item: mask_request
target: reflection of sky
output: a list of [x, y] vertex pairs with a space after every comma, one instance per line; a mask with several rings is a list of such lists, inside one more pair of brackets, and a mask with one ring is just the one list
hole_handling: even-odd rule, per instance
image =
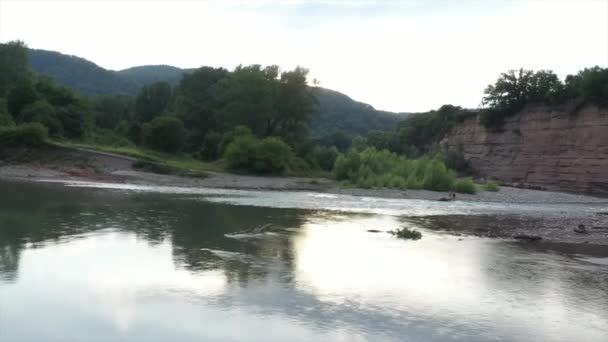
[[[250, 256], [239, 266], [244, 270], [263, 266], [269, 273], [263, 278], [251, 278], [246, 282], [230, 282], [222, 268], [193, 272], [176, 266], [171, 238], [153, 244], [133, 234], [106, 229], [83, 235], [81, 239], [65, 239], [61, 243], [47, 242], [36, 248], [29, 247], [22, 252], [18, 280], [13, 284], [0, 284], [0, 336], [9, 340], [16, 336], [53, 341], [80, 340], [104, 341], [229, 340], [284, 341], [288, 336], [290, 341], [400, 341], [406, 336], [414, 340], [605, 341], [608, 334], [606, 326], [608, 295], [602, 285], [608, 280], [606, 267], [587, 264], [561, 256], [524, 250], [497, 240], [451, 236], [423, 230], [424, 238], [419, 241], [397, 240], [385, 233], [370, 234], [367, 229], [390, 230], [405, 224], [396, 216], [321, 213], [310, 217], [305, 225], [291, 233], [287, 244], [279, 243], [281, 236], [254, 241], [258, 258]], [[294, 257], [292, 265], [277, 257], [279, 248], [289, 249]]]
[[442, 202], [425, 200], [338, 195], [309, 192], [267, 191], [234, 190], [213, 188], [195, 188], [108, 183], [101, 183], [81, 181], [66, 181], [66, 186], [77, 187], [109, 189], [132, 192], [145, 192], [182, 195], [187, 195], [189, 200], [193, 195], [206, 201], [236, 205], [240, 205], [277, 208], [318, 209], [352, 212], [384, 214], [389, 215], [424, 216], [432, 215], [497, 214], [513, 213], [544, 217], [548, 215], [562, 215], [572, 210], [594, 214], [605, 209], [606, 203], [586, 204], [523, 204], [480, 202]]

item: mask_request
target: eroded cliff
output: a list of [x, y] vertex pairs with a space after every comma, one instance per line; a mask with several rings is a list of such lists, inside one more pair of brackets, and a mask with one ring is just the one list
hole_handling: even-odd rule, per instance
[[556, 190], [604, 194], [608, 194], [608, 108], [586, 105], [576, 111], [568, 108], [551, 108], [544, 106], [529, 106], [522, 111], [508, 118], [501, 132], [489, 130], [480, 124], [477, 117], [471, 117], [455, 127], [441, 142], [443, 148], [461, 152], [477, 175], [523, 186], [533, 186]]

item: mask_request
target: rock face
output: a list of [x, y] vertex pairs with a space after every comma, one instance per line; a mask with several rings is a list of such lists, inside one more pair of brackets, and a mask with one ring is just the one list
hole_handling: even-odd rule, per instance
[[461, 152], [479, 177], [492, 178], [503, 182], [526, 187], [538, 187], [546, 189], [601, 194], [608, 194], [608, 108], [586, 105], [577, 110], [565, 106], [558, 108], [537, 105], [528, 107], [507, 119], [505, 124], [500, 132], [489, 130], [480, 124], [477, 117], [471, 117], [455, 127], [440, 143], [442, 148]]

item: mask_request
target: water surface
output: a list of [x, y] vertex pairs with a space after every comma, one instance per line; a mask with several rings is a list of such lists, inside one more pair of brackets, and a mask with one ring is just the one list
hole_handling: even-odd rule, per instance
[[[82, 184], [73, 188], [58, 184], [0, 183], [0, 341], [489, 341], [608, 341], [608, 266], [604, 259], [545, 250], [504, 240], [456, 235], [424, 226], [406, 216], [495, 213], [526, 209], [492, 204], [446, 204], [424, 201], [395, 201], [304, 193], [285, 193], [133, 187]], [[268, 223], [285, 229], [281, 233], [235, 239], [231, 233]], [[421, 241], [401, 241], [384, 232], [403, 226], [418, 228], [425, 235]], [[536, 208], [546, 215], [559, 215], [565, 210], [597, 210], [591, 205], [555, 205]], [[368, 233], [367, 229], [379, 229], [382, 233]]]

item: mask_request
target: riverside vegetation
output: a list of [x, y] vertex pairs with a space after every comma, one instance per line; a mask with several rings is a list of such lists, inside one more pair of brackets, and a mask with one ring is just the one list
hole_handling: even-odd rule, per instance
[[[458, 153], [437, 151], [436, 144], [451, 128], [465, 118], [478, 112], [447, 104], [430, 112], [410, 115], [393, 130], [375, 131], [353, 137], [347, 132], [333, 131], [321, 136], [310, 132], [310, 122], [318, 113], [317, 87], [308, 86], [308, 70], [301, 67], [281, 72], [277, 66], [239, 66], [231, 71], [222, 68], [202, 67], [184, 74], [174, 86], [165, 81], [157, 81], [144, 85], [135, 96], [121, 94], [97, 96], [85, 95], [55, 83], [51, 78], [28, 69], [28, 50], [23, 42], [0, 43], [0, 145], [17, 144], [33, 146], [48, 143], [71, 147], [83, 147], [130, 155], [141, 160], [141, 165], [152, 170], [189, 175], [203, 175], [206, 170], [242, 172], [260, 174], [334, 177], [348, 185], [367, 188], [423, 189], [472, 193], [478, 190], [499, 191], [499, 184], [493, 181], [478, 187], [470, 177], [460, 178], [469, 172], [466, 161]], [[495, 84], [487, 87], [483, 101], [486, 107], [481, 110], [482, 123], [499, 129], [504, 118], [531, 103], [541, 102], [555, 104], [571, 101], [578, 103], [593, 102], [602, 106], [608, 97], [608, 69], [593, 67], [569, 76], [562, 83], [553, 72], [520, 70], [502, 74]]]

